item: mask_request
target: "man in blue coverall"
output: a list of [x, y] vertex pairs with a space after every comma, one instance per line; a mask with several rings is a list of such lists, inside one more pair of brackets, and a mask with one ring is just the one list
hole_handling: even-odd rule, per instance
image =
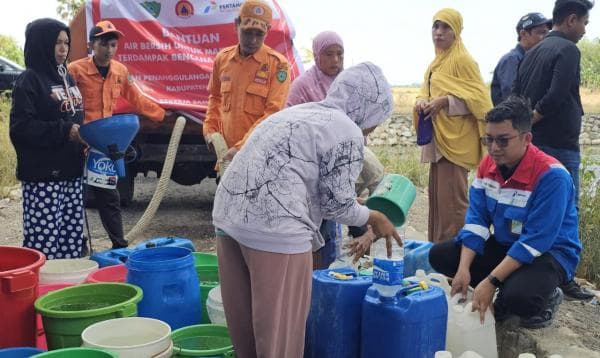
[[458, 293], [466, 295], [469, 284], [475, 288], [473, 296], [473, 309], [479, 311], [483, 321], [486, 309], [491, 307], [495, 290], [500, 289], [494, 305], [496, 320], [502, 321], [512, 314], [519, 316], [521, 326], [528, 328], [540, 328], [550, 326], [563, 299], [563, 293], [558, 286], [571, 280], [580, 258], [581, 246], [578, 234], [578, 216], [575, 204], [575, 190], [570, 174], [559, 161], [541, 151], [531, 143], [532, 111], [529, 102], [521, 97], [510, 97], [486, 114], [486, 134], [481, 138], [489, 153], [480, 163], [476, 177], [470, 189], [470, 202], [464, 226], [455, 239], [434, 245], [430, 252], [429, 260], [435, 270], [453, 278], [451, 295]]

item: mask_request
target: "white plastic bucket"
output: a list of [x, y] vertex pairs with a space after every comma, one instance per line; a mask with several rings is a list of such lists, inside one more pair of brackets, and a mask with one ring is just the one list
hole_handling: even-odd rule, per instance
[[60, 283], [79, 284], [84, 282], [89, 274], [98, 269], [99, 266], [97, 262], [87, 259], [57, 259], [55, 260], [47, 260], [40, 270], [40, 284], [53, 284]]
[[227, 326], [221, 294], [220, 285], [210, 290], [208, 294], [207, 303], [206, 301], [207, 312], [211, 323], [216, 324]]
[[96, 323], [86, 328], [82, 333], [83, 346], [102, 349], [116, 353], [122, 358], [155, 357], [169, 357], [173, 348], [171, 337], [171, 329], [169, 325], [162, 321], [156, 319], [140, 317], [128, 317], [108, 320]]

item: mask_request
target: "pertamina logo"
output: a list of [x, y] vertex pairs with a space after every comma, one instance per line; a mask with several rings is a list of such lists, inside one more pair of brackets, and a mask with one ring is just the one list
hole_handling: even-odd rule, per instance
[[204, 7], [202, 13], [203, 15], [207, 15], [214, 12], [218, 9], [218, 5], [216, 1], [217, 0], [209, 0]]
[[175, 12], [178, 17], [186, 18], [191, 17], [194, 13], [194, 8], [191, 2], [190, 2], [186, 0], [182, 0], [178, 1], [175, 7]]

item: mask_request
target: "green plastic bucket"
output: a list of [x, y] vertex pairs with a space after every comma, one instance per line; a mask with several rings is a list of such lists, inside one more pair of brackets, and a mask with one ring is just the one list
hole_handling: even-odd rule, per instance
[[142, 290], [134, 285], [122, 283], [92, 283], [69, 287], [46, 294], [35, 301], [35, 308], [41, 314], [49, 350], [71, 347], [78, 347], [82, 345], [81, 334], [85, 328], [97, 322], [115, 318], [137, 316], [137, 304], [142, 298]]
[[172, 332], [171, 337], [173, 341], [173, 357], [202, 357], [225, 358], [230, 358], [235, 357], [232, 342], [227, 327], [219, 325], [207, 324], [202, 324], [181, 328]]
[[38, 358], [99, 358], [118, 358], [118, 355], [111, 352], [97, 349], [89, 348], [64, 348], [66, 349], [61, 349], [38, 354], [31, 357]]
[[207, 312], [206, 303], [209, 291], [219, 285], [218, 261], [216, 254], [195, 252], [193, 254], [195, 263], [195, 267], [200, 283], [201, 302], [202, 312], [201, 323], [211, 323]]
[[401, 175], [395, 174], [387, 174], [367, 200], [366, 204], [370, 209], [380, 211], [398, 228], [403, 225], [416, 196], [416, 189], [413, 183], [407, 178]]

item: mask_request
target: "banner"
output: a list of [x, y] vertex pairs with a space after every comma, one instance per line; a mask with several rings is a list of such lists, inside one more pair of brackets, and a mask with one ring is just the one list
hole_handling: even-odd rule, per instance
[[[223, 48], [237, 44], [238, 41], [234, 22], [243, 1], [239, 0], [156, 0], [152, 1], [116, 0], [92, 0], [86, 2], [86, 33], [100, 20], [110, 20], [124, 35], [119, 41], [119, 47], [114, 59], [124, 64], [142, 92], [164, 108], [193, 112], [197, 114], [205, 113], [208, 100], [207, 86], [212, 70], [214, 57]], [[294, 29], [288, 18], [276, 1], [265, 0], [273, 9], [273, 18], [272, 27], [266, 38], [265, 43], [285, 56], [290, 63], [290, 75], [293, 80], [303, 70], [301, 59], [293, 45]], [[116, 113], [127, 111], [127, 103], [123, 100], [117, 108]]]

